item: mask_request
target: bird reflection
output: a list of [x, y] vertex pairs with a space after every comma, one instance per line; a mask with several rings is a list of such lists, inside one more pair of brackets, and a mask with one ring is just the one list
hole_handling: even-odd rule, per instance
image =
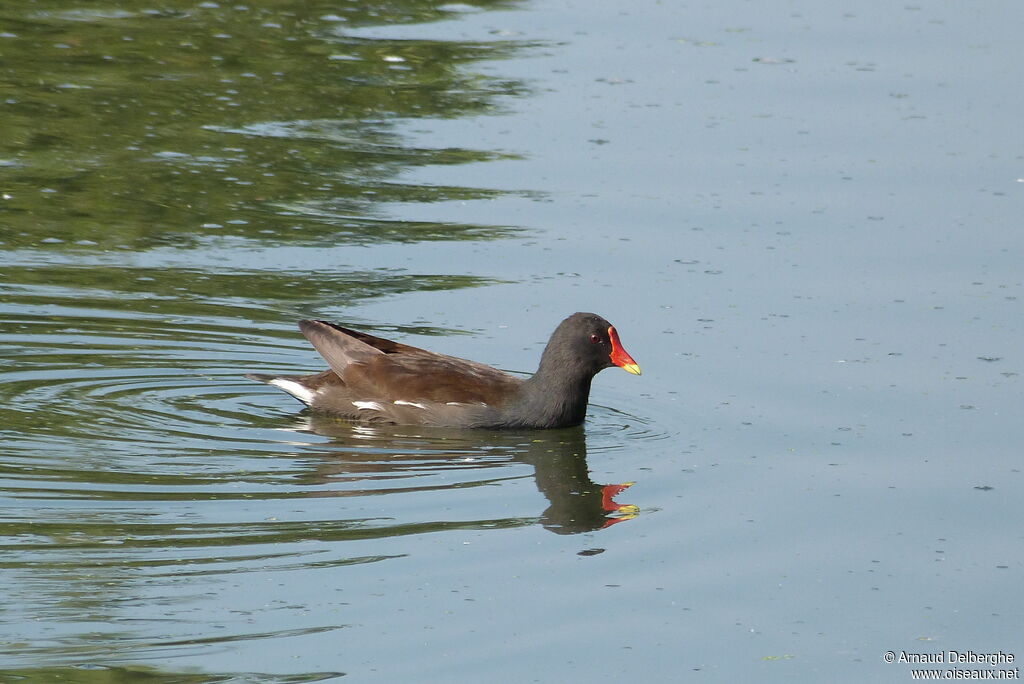
[[639, 512], [638, 506], [618, 504], [613, 498], [634, 483], [610, 484], [597, 484], [589, 478], [585, 440], [582, 428], [572, 428], [550, 440], [533, 442], [525, 453], [518, 455], [516, 459], [534, 466], [537, 487], [551, 504], [541, 515], [541, 523], [547, 529], [559, 534], [573, 534], [603, 528], [635, 517]]
[[[415, 485], [407, 481], [394, 489], [379, 486], [385, 481], [458, 467], [490, 468], [495, 470], [494, 483], [510, 479], [506, 466], [510, 460], [533, 466], [536, 485], [550, 505], [538, 516], [542, 527], [557, 534], [574, 534], [602, 529], [635, 517], [639, 514], [638, 506], [618, 503], [614, 498], [634, 483], [600, 484], [591, 480], [588, 470], [585, 433], [582, 427], [537, 432], [475, 431], [407, 426], [384, 426], [357, 424], [336, 418], [307, 414], [292, 429], [311, 432], [331, 440], [305, 481], [310, 484], [374, 482], [372, 486], [331, 492], [319, 491], [315, 496], [355, 496], [399, 490], [405, 492], [449, 488], [452, 483]], [[535, 520], [503, 521], [509, 524], [532, 524]]]

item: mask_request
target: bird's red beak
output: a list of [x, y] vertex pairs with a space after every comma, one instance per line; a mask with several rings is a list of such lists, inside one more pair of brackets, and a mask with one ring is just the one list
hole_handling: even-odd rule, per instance
[[614, 326], [610, 326], [608, 330], [612, 348], [609, 358], [613, 364], [622, 368], [631, 374], [640, 375], [641, 371], [639, 366], [623, 348], [616, 330]]

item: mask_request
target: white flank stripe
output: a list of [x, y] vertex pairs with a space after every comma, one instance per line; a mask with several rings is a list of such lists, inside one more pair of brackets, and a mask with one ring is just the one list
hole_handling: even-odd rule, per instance
[[312, 402], [314, 396], [312, 391], [308, 388], [292, 380], [280, 379], [274, 379], [269, 381], [270, 384], [279, 388], [287, 392], [308, 405]]
[[402, 405], [413, 406], [422, 409], [426, 409], [425, 405], [420, 403], [412, 402], [401, 400], [395, 400], [393, 403], [396, 405]]
[[373, 401], [353, 401], [352, 403], [357, 409], [376, 410], [382, 410], [383, 408], [381, 404], [377, 402]]

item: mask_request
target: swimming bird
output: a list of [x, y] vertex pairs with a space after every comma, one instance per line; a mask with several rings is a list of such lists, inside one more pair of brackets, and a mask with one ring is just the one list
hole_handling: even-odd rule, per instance
[[543, 351], [538, 369], [530, 378], [520, 378], [490, 366], [410, 346], [319, 320], [300, 320], [299, 328], [331, 368], [311, 375], [283, 375], [251, 374], [245, 376], [281, 388], [317, 412], [365, 422], [469, 428], [557, 428], [577, 425], [584, 422], [592, 379], [600, 371], [613, 365], [640, 376], [640, 367], [624, 349], [615, 327], [597, 314], [578, 312], [560, 322]]

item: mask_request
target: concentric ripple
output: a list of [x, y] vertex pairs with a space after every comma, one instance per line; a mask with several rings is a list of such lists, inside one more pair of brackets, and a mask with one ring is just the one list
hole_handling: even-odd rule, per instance
[[[226, 325], [183, 326], [144, 318], [78, 317], [72, 322], [51, 316], [24, 315], [2, 319], [4, 342], [15, 349], [7, 358], [0, 378], [4, 430], [11, 432], [9, 446], [36, 448], [38, 440], [79, 448], [90, 442], [102, 442], [105, 449], [116, 451], [171, 450], [178, 453], [210, 448], [210, 442], [239, 442], [233, 429], [250, 423], [250, 417], [259, 414], [260, 406], [246, 404], [247, 387], [234, 363], [257, 362], [288, 347], [264, 332], [256, 342], [250, 330]], [[259, 443], [250, 440], [248, 446], [259, 448]]]

